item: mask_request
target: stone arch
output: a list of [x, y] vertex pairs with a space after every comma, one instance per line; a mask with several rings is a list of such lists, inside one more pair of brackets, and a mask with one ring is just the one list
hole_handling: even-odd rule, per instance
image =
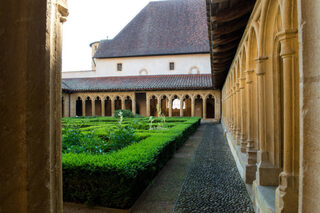
[[148, 75], [149, 74], [147, 69], [143, 68], [145, 69], [141, 69], [139, 72], [139, 75]]
[[200, 74], [200, 69], [196, 66], [192, 66], [189, 70], [188, 74]]

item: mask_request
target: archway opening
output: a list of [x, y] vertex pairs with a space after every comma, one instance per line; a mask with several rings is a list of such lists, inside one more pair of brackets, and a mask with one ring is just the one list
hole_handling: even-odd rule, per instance
[[132, 111], [132, 101], [130, 97], [131, 96], [127, 96], [125, 100], [125, 109], [128, 110]]
[[117, 96], [114, 102], [115, 110], [121, 110], [121, 103], [122, 105], [121, 101], [122, 102], [119, 96]]
[[177, 117], [175, 116], [180, 116], [180, 101], [177, 95], [175, 95], [172, 100], [172, 116]]
[[76, 116], [83, 116], [82, 107], [82, 100], [79, 96], [78, 99], [76, 101]]
[[209, 95], [207, 99], [206, 100], [206, 118], [215, 118], [215, 101], [212, 95]]
[[154, 96], [153, 95], [150, 101], [150, 116], [152, 116], [156, 117], [157, 115], [157, 102], [158, 102], [156, 97]]
[[165, 95], [164, 95], [161, 99], [161, 113], [166, 116], [169, 116], [169, 109], [168, 102], [169, 104], [168, 99]]
[[196, 117], [200, 117], [203, 118], [203, 100], [201, 96], [199, 95], [198, 94], [195, 100], [195, 115]]
[[189, 95], [186, 95], [184, 99], [183, 108], [184, 106], [183, 111], [183, 116], [186, 117], [191, 117], [191, 99]]
[[104, 102], [105, 106], [105, 116], [112, 116], [112, 112], [111, 108], [112, 104], [110, 97], [107, 97]]
[[62, 117], [66, 116], [65, 115], [64, 108], [64, 99], [62, 96], [61, 100], [61, 104], [62, 108], [61, 113], [62, 111]]
[[85, 116], [92, 116], [92, 102], [90, 98], [91, 97], [87, 97], [86, 101], [85, 102]]
[[95, 101], [95, 115], [97, 116], [101, 116], [102, 114], [101, 109], [102, 111], [101, 106], [101, 100], [98, 96]]

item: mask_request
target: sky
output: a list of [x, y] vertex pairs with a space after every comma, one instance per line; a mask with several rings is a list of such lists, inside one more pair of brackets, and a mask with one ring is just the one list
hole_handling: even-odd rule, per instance
[[68, 0], [69, 15], [67, 21], [63, 25], [63, 40], [62, 63], [62, 71], [68, 71], [91, 70], [91, 49], [88, 45], [93, 42], [108, 38], [112, 40], [126, 25], [152, 0]]

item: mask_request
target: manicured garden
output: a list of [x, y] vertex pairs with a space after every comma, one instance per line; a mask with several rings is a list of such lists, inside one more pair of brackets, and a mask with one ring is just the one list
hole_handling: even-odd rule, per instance
[[172, 156], [175, 152], [187, 139], [196, 129], [200, 123], [200, 118], [167, 118], [163, 117], [155, 118], [125, 118], [121, 115], [119, 118], [101, 117], [89, 117], [63, 118], [63, 157], [62, 161], [63, 167], [63, 193], [64, 201], [70, 202], [85, 203], [89, 205], [96, 205], [114, 208], [128, 209], [132, 206], [139, 196], [152, 180], [158, 172]]

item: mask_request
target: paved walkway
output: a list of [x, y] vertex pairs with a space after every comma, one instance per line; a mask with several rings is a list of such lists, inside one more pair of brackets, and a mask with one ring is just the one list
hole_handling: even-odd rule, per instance
[[191, 164], [186, 178], [181, 190], [174, 209], [173, 212], [178, 213], [212, 213], [210, 212], [233, 213], [254, 212], [249, 196], [246, 190], [245, 185], [238, 172], [230, 150], [227, 143], [224, 138], [222, 128], [220, 124], [203, 124], [206, 128], [201, 142], [198, 147]]

